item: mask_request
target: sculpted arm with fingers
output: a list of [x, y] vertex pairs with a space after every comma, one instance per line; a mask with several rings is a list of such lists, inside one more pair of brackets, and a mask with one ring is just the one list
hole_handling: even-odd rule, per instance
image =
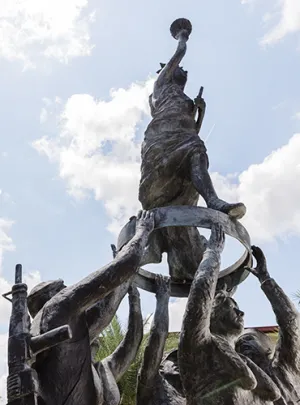
[[129, 302], [129, 316], [127, 332], [123, 340], [117, 348], [103, 363], [106, 363], [110, 369], [117, 383], [123, 375], [125, 373], [136, 356], [143, 337], [143, 321], [140, 302], [140, 296], [136, 287], [132, 286], [128, 290]]
[[184, 316], [180, 341], [181, 352], [192, 351], [194, 345], [198, 345], [201, 341], [205, 341], [210, 338], [210, 321], [216, 288], [220, 266], [221, 257], [221, 253], [224, 247], [225, 237], [221, 227], [217, 226], [212, 228], [211, 236], [199, 267], [195, 275], [190, 291]]
[[300, 375], [300, 354], [299, 350], [300, 344], [300, 320], [299, 313], [294, 305], [281, 288], [270, 275], [267, 268], [267, 263], [264, 254], [260, 248], [252, 245], [253, 254], [257, 262], [256, 268], [248, 268], [249, 271], [257, 277], [261, 285], [261, 288], [271, 304], [280, 329], [280, 337], [276, 351], [276, 357], [278, 361], [286, 366], [293, 368]]
[[86, 310], [86, 319], [89, 330], [90, 341], [93, 342], [105, 328], [109, 325], [116, 313], [118, 309], [121, 302], [125, 296], [128, 291], [129, 287], [133, 280], [132, 276], [127, 282], [125, 282], [110, 293], [106, 297], [102, 299], [96, 304]]
[[138, 214], [135, 235], [121, 251], [112, 262], [101, 269], [91, 274], [76, 284], [66, 288], [54, 296], [44, 307], [43, 314], [44, 327], [47, 327], [47, 322], [52, 322], [57, 321], [56, 317], [58, 316], [60, 322], [66, 322], [65, 317], [70, 317], [81, 314], [105, 297], [116, 288], [126, 282], [137, 272], [141, 258], [149, 236], [154, 226], [154, 219], [153, 214], [147, 211], [143, 211]]
[[144, 390], [153, 389], [155, 378], [158, 374], [163, 355], [165, 343], [168, 335], [169, 319], [168, 306], [169, 302], [170, 288], [169, 281], [161, 276], [157, 276], [156, 281], [156, 308], [147, 345], [144, 352], [143, 361], [138, 378], [137, 405], [142, 404], [145, 394]]

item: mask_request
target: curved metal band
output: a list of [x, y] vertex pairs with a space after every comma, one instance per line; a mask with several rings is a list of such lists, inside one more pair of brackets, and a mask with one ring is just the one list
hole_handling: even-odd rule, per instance
[[[207, 208], [190, 206], [171, 206], [169, 207], [156, 208], [150, 211], [154, 213], [156, 229], [171, 226], [192, 226], [210, 229], [213, 224], [221, 224], [225, 233], [241, 242], [245, 246], [245, 251], [241, 258], [232, 265], [220, 271], [219, 278], [219, 287], [226, 282], [227, 289], [232, 291], [239, 284], [248, 276], [249, 272], [243, 268], [252, 265], [251, 243], [250, 238], [248, 233], [241, 223], [232, 219], [227, 215], [221, 212]], [[155, 292], [155, 274], [145, 270], [140, 269], [135, 279], [135, 283], [138, 287], [151, 292]], [[117, 247], [118, 251], [135, 235], [135, 217], [132, 217], [128, 223], [124, 226], [119, 235]], [[191, 282], [181, 283], [171, 281], [171, 296], [176, 297], [187, 297], [190, 289]], [[141, 266], [149, 263], [142, 258]]]

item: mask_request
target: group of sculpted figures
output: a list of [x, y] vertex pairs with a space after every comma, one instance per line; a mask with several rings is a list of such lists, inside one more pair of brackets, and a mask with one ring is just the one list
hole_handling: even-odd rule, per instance
[[[214, 225], [203, 258], [196, 272], [188, 299], [181, 331], [178, 349], [164, 356], [164, 348], [168, 333], [169, 279], [161, 276], [157, 276], [156, 307], [153, 321], [138, 378], [136, 405], [185, 405], [216, 404], [220, 405], [265, 404], [298, 404], [300, 400], [300, 328], [298, 311], [269, 273], [264, 255], [258, 247], [253, 247], [253, 253], [258, 265], [250, 271], [258, 278], [262, 289], [272, 306], [279, 325], [279, 339], [276, 347], [271, 339], [257, 330], [244, 330], [244, 313], [239, 309], [238, 305], [226, 291], [216, 291], [216, 287], [225, 237], [221, 226]], [[73, 286], [65, 287], [61, 280], [40, 284], [33, 289], [28, 298], [28, 306], [32, 319], [31, 332], [33, 336], [44, 333], [67, 323], [72, 331], [72, 338], [36, 356], [33, 366], [37, 373], [39, 385], [39, 404], [63, 405], [119, 405], [120, 393], [117, 383], [133, 361], [143, 337], [143, 322], [138, 291], [132, 283], [149, 236], [154, 227], [154, 219], [150, 212], [144, 211], [137, 216], [136, 236], [121, 251], [110, 264], [92, 274]], [[109, 323], [126, 293], [129, 298], [129, 317], [127, 333], [118, 348], [107, 359], [94, 363], [91, 352], [91, 344]]]
[[[180, 18], [170, 26], [172, 34], [178, 41], [177, 50], [169, 62], [162, 67], [150, 98], [151, 113], [153, 118], [146, 131], [142, 151], [142, 173], [139, 196], [144, 210], [136, 216], [135, 236], [118, 251], [112, 262], [74, 285], [66, 287], [62, 280], [40, 283], [28, 295], [28, 308], [32, 318], [30, 335], [38, 336], [63, 325], [70, 325], [71, 338], [36, 355], [31, 363], [38, 376], [39, 392], [38, 405], [117, 405], [121, 402], [118, 382], [135, 358], [143, 338], [143, 322], [139, 294], [134, 282], [141, 260], [147, 248], [159, 263], [163, 252], [167, 252], [170, 277], [156, 276], [156, 308], [137, 383], [136, 405], [239, 405], [269, 404], [288, 405], [300, 403], [300, 323], [298, 311], [269, 273], [265, 257], [260, 248], [253, 246], [252, 251], [257, 267], [248, 269], [258, 280], [275, 313], [279, 328], [279, 338], [276, 346], [268, 336], [256, 330], [244, 329], [244, 314], [230, 293], [217, 287], [225, 236], [221, 225], [213, 223], [209, 240], [204, 240], [194, 227], [175, 227], [156, 229], [152, 208], [179, 205], [196, 206], [200, 194], [210, 208], [225, 213], [234, 221], [242, 217], [246, 210], [242, 203], [230, 204], [218, 199], [208, 172], [208, 160], [205, 147], [198, 135], [204, 115], [205, 104], [200, 93], [194, 102], [183, 93], [188, 74], [179, 65], [186, 51], [186, 45], [191, 29], [189, 21]], [[110, 356], [100, 362], [94, 362], [91, 346], [112, 319], [126, 293], [129, 300], [128, 330], [121, 344]], [[182, 325], [178, 349], [166, 354], [164, 349], [169, 327], [170, 280], [192, 280]]]

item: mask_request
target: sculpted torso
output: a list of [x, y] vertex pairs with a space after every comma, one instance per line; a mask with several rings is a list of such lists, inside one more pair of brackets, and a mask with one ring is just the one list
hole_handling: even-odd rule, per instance
[[61, 344], [37, 356], [35, 367], [38, 374], [40, 394], [47, 405], [59, 405], [61, 404], [70, 405], [82, 403], [86, 401], [92, 405], [101, 405], [98, 399], [101, 399], [101, 391], [97, 392], [101, 386], [98, 382], [97, 386], [97, 390], [94, 384], [94, 377], [91, 362], [90, 340], [84, 316], [82, 316], [74, 323], [69, 322], [73, 335], [72, 340], [66, 343]]
[[[183, 358], [187, 365], [182, 378], [187, 393], [187, 404], [190, 405], [235, 405], [272, 404], [272, 401], [266, 401], [260, 398], [255, 391], [246, 390], [245, 380], [242, 384], [239, 374], [244, 368], [245, 376], [248, 372], [246, 364], [225, 340], [219, 337], [212, 336], [206, 344], [198, 348], [194, 348], [194, 357], [190, 358], [184, 356]], [[261, 380], [264, 373], [260, 373], [258, 369], [255, 377]], [[253, 382], [249, 376], [249, 388], [253, 388]]]
[[153, 93], [150, 97], [150, 102], [151, 112], [153, 119], [159, 118], [164, 119], [173, 118], [172, 122], [169, 122], [169, 125], [173, 125], [179, 131], [182, 127], [186, 128], [185, 122], [181, 121], [182, 118], [188, 119], [190, 128], [196, 131], [194, 116], [194, 103], [176, 83], [167, 80], [162, 83], [155, 83]]

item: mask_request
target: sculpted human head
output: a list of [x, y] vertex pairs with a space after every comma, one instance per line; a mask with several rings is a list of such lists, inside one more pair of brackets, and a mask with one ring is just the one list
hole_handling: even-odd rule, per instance
[[211, 333], [216, 334], [227, 336], [230, 336], [234, 338], [239, 336], [242, 332], [244, 328], [244, 312], [239, 309], [238, 305], [234, 299], [228, 294], [224, 291], [219, 291], [216, 295], [214, 300], [212, 312], [210, 325]]
[[180, 375], [178, 363], [178, 359], [177, 354], [178, 354], [178, 350], [176, 349], [167, 354], [164, 358], [161, 363], [160, 369], [160, 373], [168, 382], [170, 384], [180, 393], [182, 394], [183, 390]]
[[33, 288], [28, 296], [27, 305], [28, 303], [28, 308], [30, 315], [34, 318], [37, 314], [50, 299], [59, 292], [66, 287], [64, 284], [63, 280], [59, 279], [54, 281], [42, 282], [37, 285]]
[[259, 365], [269, 361], [272, 357], [274, 352], [275, 344], [268, 335], [256, 329], [246, 329], [236, 342], [236, 351], [250, 358], [254, 362]]

